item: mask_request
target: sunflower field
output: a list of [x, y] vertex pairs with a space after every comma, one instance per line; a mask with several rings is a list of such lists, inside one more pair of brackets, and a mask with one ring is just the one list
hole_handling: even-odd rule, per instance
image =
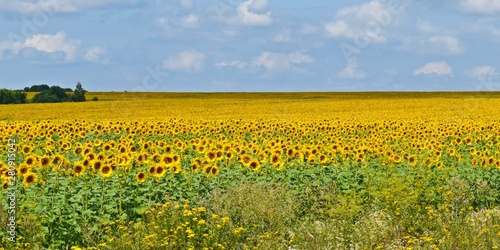
[[500, 93], [276, 93], [243, 94], [147, 93], [87, 93], [88, 97], [98, 96], [99, 102], [8, 105], [0, 106], [0, 146], [4, 153], [0, 162], [1, 205], [0, 210], [0, 249], [499, 249], [500, 243]]

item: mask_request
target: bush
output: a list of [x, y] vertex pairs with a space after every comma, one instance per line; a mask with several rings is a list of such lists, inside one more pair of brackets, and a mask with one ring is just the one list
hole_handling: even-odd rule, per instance
[[93, 101], [98, 101], [98, 98], [97, 97], [93, 97], [92, 100]]
[[255, 183], [244, 181], [225, 191], [215, 190], [209, 195], [208, 200], [203, 202], [213, 213], [225, 216], [230, 217], [233, 222], [246, 228], [252, 227], [256, 225], [264, 231], [269, 232], [274, 232], [279, 231], [293, 224], [299, 203], [291, 193], [289, 189], [278, 183], [273, 183], [261, 182]]
[[14, 91], [5, 89], [1, 89], [0, 92], [0, 104], [15, 104], [26, 103], [27, 101], [26, 97], [27, 95], [26, 93], [18, 91]]
[[33, 97], [32, 102], [37, 103], [38, 103], [61, 102], [66, 101], [70, 98], [66, 93], [64, 89], [58, 86], [53, 86], [46, 90], [45, 90], [37, 94]]
[[36, 103], [44, 103], [65, 102], [69, 101], [74, 102], [82, 102], [86, 101], [85, 96], [86, 90], [82, 89], [81, 83], [78, 82], [73, 94], [66, 94], [67, 89], [57, 86], [53, 86], [48, 89], [41, 92], [35, 95], [31, 101], [31, 102]]

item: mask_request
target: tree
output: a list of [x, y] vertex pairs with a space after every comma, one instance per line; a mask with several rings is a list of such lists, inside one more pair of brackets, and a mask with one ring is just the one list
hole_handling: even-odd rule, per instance
[[24, 91], [29, 92], [42, 92], [42, 91], [50, 89], [50, 87], [49, 86], [45, 84], [40, 84], [42, 85], [33, 85], [30, 87], [26, 87], [25, 86]]
[[33, 97], [32, 102], [37, 103], [59, 102], [67, 101], [70, 99], [69, 98], [64, 89], [58, 86], [53, 86], [46, 90], [45, 90], [37, 94]]
[[0, 89], [0, 104], [15, 104], [26, 103], [26, 98], [27, 94], [23, 92], [19, 91], [15, 91], [4, 89]]
[[86, 90], [84, 90], [80, 82], [78, 82], [74, 91], [74, 93], [71, 98], [71, 101], [78, 102], [82, 102], [86, 101], [85, 96]]

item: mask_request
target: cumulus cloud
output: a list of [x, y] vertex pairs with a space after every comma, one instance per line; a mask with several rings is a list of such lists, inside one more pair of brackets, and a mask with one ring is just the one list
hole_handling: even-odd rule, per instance
[[476, 79], [481, 81], [485, 81], [493, 79], [494, 77], [498, 75], [498, 74], [495, 67], [489, 66], [481, 66], [469, 70], [465, 72], [468, 74], [468, 75]]
[[17, 55], [25, 49], [31, 49], [40, 52], [44, 54], [49, 54], [62, 53], [64, 56], [64, 60], [68, 62], [76, 60], [76, 53], [79, 46], [80, 42], [79, 40], [75, 40], [67, 39], [65, 32], [59, 32], [54, 35], [48, 34], [37, 34], [27, 39], [23, 42], [19, 41], [15, 42], [3, 41], [5, 42], [0, 43], [0, 58], [2, 54], [9, 53], [13, 55]]
[[104, 58], [102, 58], [106, 55], [106, 51], [104, 48], [100, 47], [92, 47], [87, 49], [86, 48], [86, 52], [84, 56], [84, 59], [90, 62], [104, 64], [108, 63], [108, 59]]
[[253, 59], [252, 64], [259, 67], [262, 67], [269, 71], [287, 71], [295, 69], [297, 65], [307, 63], [312, 63], [315, 61], [309, 56], [301, 52], [297, 52], [288, 54], [283, 53], [263, 52], [261, 54]]
[[237, 24], [247, 26], [267, 26], [273, 23], [271, 12], [267, 10], [268, 6], [268, 0], [246, 0], [237, 5], [235, 9], [235, 14], [225, 20], [231, 24]]
[[453, 71], [452, 69], [447, 62], [443, 61], [439, 61], [441, 62], [432, 62], [428, 63], [422, 67], [415, 70], [413, 74], [414, 76], [422, 74], [426, 75], [433, 74], [445, 76], [450, 75], [448, 76], [453, 76]]
[[341, 9], [337, 12], [335, 21], [328, 23], [324, 25], [326, 32], [330, 37], [340, 39], [354, 39], [362, 37], [366, 37], [373, 42], [380, 43], [384, 43], [388, 40], [383, 28], [387, 27], [396, 18], [395, 11], [391, 6], [384, 4], [380, 1], [376, 0], [372, 0], [372, 1], [359, 5], [352, 6]]
[[78, 12], [87, 9], [95, 8], [104, 7], [112, 5], [122, 5], [133, 4], [137, 2], [137, 0], [74, 0], [70, 1], [52, 0], [18, 0], [14, 1], [10, 0], [0, 0], [0, 11], [8, 11], [21, 13], [26, 14], [30, 14], [38, 12], [42, 12], [55, 13], [59, 12], [68, 13]]
[[462, 54], [466, 52], [466, 49], [461, 43], [458, 39], [452, 36], [432, 36], [427, 39], [425, 47], [429, 48], [432, 52], [434, 52], [438, 54], [453, 55], [457, 55]]
[[500, 1], [496, 0], [462, 0], [460, 4], [462, 8], [463, 9], [468, 12], [472, 13], [487, 14], [491, 15], [500, 13]]
[[180, 0], [181, 5], [186, 8], [191, 8], [193, 5], [192, 1], [190, 0]]
[[247, 63], [237, 60], [233, 60], [235, 61], [222, 61], [215, 64], [216, 66], [220, 68], [229, 67], [233, 67], [239, 69], [244, 69], [247, 65]]
[[195, 72], [199, 72], [203, 70], [204, 64], [206, 57], [203, 53], [193, 50], [186, 50], [188, 51], [183, 51], [166, 59], [163, 63], [163, 68], [169, 70], [174, 71]]
[[277, 34], [276, 35], [273, 39], [274, 42], [283, 43], [287, 43], [291, 41], [292, 39], [292, 33], [290, 29], [283, 29]]
[[193, 28], [198, 26], [199, 20], [198, 16], [193, 14], [190, 14], [182, 19], [182, 26], [189, 28]]
[[338, 77], [348, 79], [360, 80], [365, 78], [366, 77], [366, 73], [362, 70], [358, 69], [358, 67], [357, 60], [354, 58], [350, 58], [352, 59], [349, 59], [348, 63], [344, 69], [338, 73]]

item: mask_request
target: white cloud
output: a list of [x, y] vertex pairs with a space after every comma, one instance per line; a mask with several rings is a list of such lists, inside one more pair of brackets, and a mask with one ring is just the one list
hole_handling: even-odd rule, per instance
[[233, 60], [235, 61], [222, 61], [215, 64], [216, 66], [221, 68], [224, 67], [233, 67], [239, 69], [244, 69], [247, 65], [247, 63], [237, 60]]
[[296, 65], [307, 63], [312, 63], [315, 61], [311, 57], [301, 52], [297, 52], [288, 54], [283, 53], [263, 52], [259, 56], [254, 58], [252, 62], [253, 65], [264, 68], [269, 71], [287, 71], [297, 69]]
[[395, 13], [389, 5], [384, 4], [380, 1], [376, 0], [372, 0], [372, 1], [359, 5], [352, 6], [341, 9], [337, 12], [335, 21], [325, 24], [324, 27], [328, 35], [334, 38], [341, 39], [345, 39], [368, 38], [371, 42], [384, 43], [388, 40], [385, 30], [390, 23], [395, 21], [398, 15], [391, 14], [391, 11]]
[[17, 12], [25, 14], [30, 14], [38, 12], [55, 13], [61, 12], [65, 13], [69, 13], [78, 12], [87, 9], [103, 7], [114, 5], [135, 4], [137, 0], [70, 0], [18, 0], [14, 1], [10, 0], [0, 0], [0, 11], [8, 11]]
[[104, 48], [100, 47], [92, 47], [87, 49], [85, 55], [84, 54], [84, 59], [90, 62], [105, 64], [108, 63], [108, 59], [102, 57], [106, 55], [106, 51]]
[[198, 16], [193, 14], [190, 14], [182, 19], [182, 25], [185, 27], [189, 28], [193, 28], [198, 26], [199, 20]]
[[236, 15], [235, 15], [227, 20], [229, 23], [233, 24], [235, 23], [247, 26], [266, 26], [271, 25], [273, 21], [271, 15], [271, 11], [266, 11], [268, 4], [268, 0], [247, 0], [240, 3], [236, 8]]
[[27, 39], [23, 42], [13, 42], [5, 41], [0, 44], [0, 54], [5, 54], [3, 53], [9, 52], [14, 55], [19, 54], [22, 50], [27, 49], [31, 49], [47, 54], [64, 53], [64, 60], [68, 62], [76, 60], [76, 53], [79, 46], [80, 42], [79, 40], [72, 40], [66, 39], [66, 35], [65, 32], [59, 32], [54, 35], [46, 34], [37, 34]]
[[466, 48], [465, 47], [461, 45], [460, 41], [456, 38], [451, 36], [432, 36], [427, 39], [427, 43], [431, 46], [425, 46], [428, 47], [435, 52], [439, 54], [452, 55], [457, 55], [462, 54], [466, 52]]
[[359, 32], [354, 31], [354, 28], [353, 28], [343, 20], [338, 20], [337, 22], [331, 23], [326, 24], [325, 27], [326, 30], [331, 37], [338, 38], [344, 38], [353, 39], [360, 34], [359, 33]]
[[292, 39], [292, 33], [290, 29], [284, 29], [280, 31], [273, 39], [274, 42], [283, 43], [287, 43], [291, 41]]
[[194, 72], [198, 72], [202, 71], [204, 66], [204, 62], [206, 57], [203, 53], [193, 50], [189, 50], [187, 51], [183, 51], [176, 55], [171, 56], [163, 62], [163, 68], [169, 70], [175, 71]]
[[349, 79], [360, 80], [365, 78], [366, 77], [366, 73], [362, 70], [358, 69], [358, 67], [357, 60], [354, 58], [350, 58], [352, 59], [349, 59], [348, 63], [344, 69], [338, 73], [338, 77]]
[[443, 61], [439, 61], [441, 62], [432, 62], [428, 63], [422, 67], [415, 70], [413, 74], [414, 76], [422, 74], [428, 75], [429, 74], [445, 75], [449, 75], [453, 76], [453, 71], [452, 69], [447, 62]]
[[180, 0], [181, 5], [186, 8], [191, 8], [193, 5], [192, 1], [190, 0]]
[[491, 15], [500, 13], [500, 1], [498, 0], [462, 0], [460, 6], [466, 11], [472, 13], [486, 14], [490, 14]]
[[440, 33], [440, 29], [434, 24], [430, 22], [426, 21], [419, 21], [417, 24], [417, 30], [422, 33]]
[[468, 75], [478, 80], [483, 81], [489, 80], [494, 79], [492, 78], [498, 75], [498, 74], [495, 67], [490, 66], [481, 66], [472, 69], [466, 72]]

